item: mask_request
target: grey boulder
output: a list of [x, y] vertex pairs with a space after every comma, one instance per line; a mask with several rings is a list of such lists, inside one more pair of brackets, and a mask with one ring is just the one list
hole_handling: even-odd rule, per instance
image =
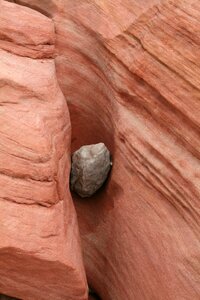
[[111, 167], [110, 153], [104, 143], [100, 143], [96, 144], [88, 145], [83, 146], [72, 155], [71, 182], [70, 181], [71, 186], [71, 190], [75, 191], [79, 196], [84, 197], [89, 197], [93, 195], [103, 184], [107, 178]]

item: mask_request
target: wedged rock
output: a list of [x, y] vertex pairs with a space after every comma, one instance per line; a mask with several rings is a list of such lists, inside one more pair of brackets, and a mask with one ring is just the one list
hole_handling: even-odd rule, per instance
[[103, 184], [107, 178], [109, 172], [111, 167], [110, 153], [104, 143], [97, 143], [99, 144], [88, 145], [84, 145], [72, 155], [71, 181], [71, 189], [82, 197], [89, 197], [93, 195]]

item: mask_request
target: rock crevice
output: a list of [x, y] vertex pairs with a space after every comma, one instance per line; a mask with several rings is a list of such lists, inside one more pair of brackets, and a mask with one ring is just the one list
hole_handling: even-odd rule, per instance
[[[3, 218], [0, 233], [4, 237], [0, 243], [0, 256], [11, 255], [21, 262], [16, 250], [20, 248], [28, 261], [36, 267], [45, 262], [45, 271], [51, 264], [52, 270], [59, 276], [59, 283], [49, 291], [39, 287], [33, 290], [30, 283], [26, 286], [30, 298], [52, 299], [87, 299], [86, 272], [88, 281], [103, 300], [186, 299], [199, 300], [199, 263], [196, 258], [199, 254], [199, 203], [200, 193], [199, 180], [200, 176], [199, 153], [199, 50], [200, 6], [199, 1], [172, 0], [144, 0], [64, 1], [16, 0], [21, 4], [32, 7], [50, 16], [51, 20], [23, 6], [17, 9], [24, 10], [42, 25], [41, 32], [45, 38], [38, 34], [31, 43], [26, 36], [31, 37], [32, 31], [25, 29], [24, 46], [34, 45], [29, 59], [23, 56], [23, 51], [17, 47], [18, 55], [0, 49], [0, 80], [9, 84], [0, 88], [0, 102], [5, 101], [0, 108], [2, 118], [1, 129], [17, 141], [17, 147], [8, 141], [3, 143], [4, 137], [0, 133], [0, 162], [5, 162], [5, 153], [18, 154], [37, 161], [46, 161], [41, 166], [10, 158], [6, 160], [6, 168], [13, 170], [16, 166], [22, 175], [27, 170], [34, 174], [56, 178], [61, 201], [57, 202], [54, 195], [55, 187], [50, 191], [36, 186], [37, 195], [34, 200], [37, 204], [46, 195], [54, 204], [48, 209], [40, 206], [29, 209], [28, 205], [20, 205], [0, 200]], [[76, 216], [69, 191], [70, 154], [86, 144], [95, 144], [102, 141], [112, 154], [114, 162], [111, 175], [103, 189], [86, 201], [73, 195], [80, 231], [80, 235], [77, 226]], [[14, 276], [7, 285], [0, 279], [0, 291], [18, 297], [25, 297], [15, 285], [17, 280]], [[50, 40], [49, 50], [55, 44], [57, 56], [53, 59], [44, 59], [48, 51], [41, 50], [41, 59], [34, 59], [38, 55], [33, 48]], [[8, 270], [3, 262], [0, 266], [0, 278], [8, 278]], [[82, 243], [84, 267], [80, 253], [80, 237]], [[22, 187], [29, 196], [32, 187]], [[5, 194], [14, 185], [10, 184], [5, 187]], [[52, 261], [60, 261], [62, 265], [52, 265]], [[8, 103], [15, 102], [16, 112]], [[49, 241], [43, 240], [40, 236], [49, 236]], [[13, 251], [4, 252], [11, 244]], [[45, 286], [51, 280], [46, 276]], [[11, 40], [19, 44], [18, 37]], [[14, 29], [9, 25], [9, 29], [12, 35]], [[65, 98], [70, 112], [70, 122]], [[33, 280], [40, 282], [40, 275]], [[33, 228], [37, 235], [31, 235]], [[0, 9], [0, 29], [2, 18]], [[16, 266], [16, 274], [21, 274]], [[38, 252], [36, 258], [32, 251]], [[33, 277], [26, 273], [27, 278]], [[16, 238], [19, 234], [20, 242]]]

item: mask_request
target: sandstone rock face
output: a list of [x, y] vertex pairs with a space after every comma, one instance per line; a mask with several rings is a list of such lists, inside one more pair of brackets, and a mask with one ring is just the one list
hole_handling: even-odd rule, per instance
[[107, 178], [109, 172], [111, 167], [110, 154], [106, 146], [102, 143], [91, 145], [87, 145], [83, 146], [73, 154], [72, 158], [71, 181], [71, 189], [82, 197], [89, 197], [93, 195], [103, 184]]
[[[56, 30], [56, 72], [60, 86], [67, 100], [70, 113], [72, 129], [72, 152], [76, 151], [81, 145], [105, 142], [114, 159], [112, 173], [103, 191], [85, 202], [74, 196], [74, 201], [77, 212], [84, 255], [84, 263], [89, 283], [103, 300], [150, 300], [199, 300], [200, 290], [200, 261], [199, 257], [200, 241], [200, 163], [199, 117], [200, 103], [200, 76], [199, 53], [200, 4], [198, 0], [102, 0], [73, 1], [69, 0], [16, 0], [20, 4], [41, 12], [52, 19]], [[65, 299], [62, 293], [65, 273], [59, 272], [59, 296], [55, 297], [55, 279], [50, 276], [55, 270], [37, 275], [36, 268], [47, 258], [46, 271], [54, 254], [59, 252], [59, 259], [65, 257], [64, 267], [72, 257], [76, 263], [76, 278], [71, 278], [71, 267], [68, 274], [73, 283], [71, 289], [83, 295], [85, 290], [81, 260], [77, 259], [80, 248], [75, 216], [68, 191], [67, 183], [62, 181], [63, 176], [56, 177], [58, 185], [66, 194], [64, 202], [54, 193], [53, 183], [34, 182], [34, 189], [30, 178], [51, 178], [56, 169], [69, 175], [69, 147], [59, 165], [57, 156], [59, 151], [69, 145], [69, 133], [65, 146], [61, 148], [63, 137], [53, 145], [59, 145], [57, 151], [50, 150], [55, 133], [62, 132], [64, 122], [70, 119], [58, 116], [57, 102], [52, 100], [53, 89], [46, 82], [47, 75], [55, 82], [55, 71], [49, 71], [51, 60], [43, 59], [46, 67], [38, 67], [39, 61], [16, 55], [19, 50], [18, 40], [13, 50], [2, 50], [0, 63], [4, 62], [4, 76], [10, 84], [4, 86], [3, 100], [7, 102], [17, 98], [15, 74], [19, 74], [17, 81], [20, 91], [24, 93], [19, 111], [12, 110], [12, 114], [6, 115], [2, 122], [1, 147], [6, 147], [1, 151], [0, 166], [8, 173], [16, 176], [5, 177], [11, 180], [17, 177], [16, 163], [9, 163], [20, 155], [20, 166], [25, 178], [22, 185], [11, 185], [2, 175], [1, 215], [4, 219], [0, 228], [0, 279], [0, 292], [18, 297], [31, 273], [25, 272], [19, 283], [18, 276], [20, 267], [34, 265], [34, 283], [44, 279], [39, 287], [43, 292], [48, 273], [51, 290], [50, 299]], [[2, 260], [17, 262], [18, 266], [11, 271]], [[31, 169], [22, 155], [29, 155], [34, 162]], [[45, 241], [42, 233], [49, 231], [49, 244]], [[8, 127], [15, 128], [9, 131], [9, 147], [4, 141], [8, 134]], [[43, 163], [50, 154], [52, 165]], [[39, 172], [34, 171], [38, 160], [43, 162], [38, 164]], [[30, 80], [33, 76], [38, 78], [37, 84]], [[35, 52], [36, 44], [32, 43], [31, 50]], [[31, 299], [41, 299], [37, 293]], [[33, 136], [28, 138], [28, 127]], [[67, 111], [63, 106], [61, 115]], [[28, 67], [32, 76], [25, 71]], [[66, 243], [73, 237], [73, 243]], [[40, 26], [45, 31], [48, 26]], [[19, 137], [22, 145], [19, 150]], [[58, 267], [57, 256], [54, 260]], [[77, 285], [77, 276], [81, 283]], [[37, 67], [32, 66], [37, 61]], [[16, 127], [20, 133], [16, 134]], [[21, 65], [22, 58], [25, 63]]]
[[54, 43], [55, 38], [53, 21], [34, 10], [12, 3], [0, 1], [0, 220], [0, 293], [25, 300], [66, 299], [87, 299], [87, 286], [82, 261], [80, 243], [76, 217], [67, 184], [70, 170], [70, 146], [71, 128], [65, 99], [58, 85], [55, 68], [54, 57], [55, 48]]

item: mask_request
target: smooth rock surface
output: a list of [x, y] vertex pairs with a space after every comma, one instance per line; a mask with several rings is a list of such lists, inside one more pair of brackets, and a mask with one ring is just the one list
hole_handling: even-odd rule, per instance
[[[39, 11], [52, 18], [56, 30], [56, 72], [59, 84], [67, 100], [72, 124], [72, 153], [82, 145], [104, 142], [111, 152], [114, 162], [112, 172], [105, 189], [86, 202], [74, 197], [77, 212], [84, 255], [84, 263], [89, 283], [103, 300], [155, 300], [199, 300], [200, 290], [200, 261], [199, 257], [200, 241], [200, 150], [200, 121], [199, 117], [200, 105], [200, 40], [199, 36], [200, 22], [200, 0], [86, 0], [15, 0], [19, 3]], [[1, 218], [5, 224], [3, 239], [8, 240], [7, 245], [12, 243], [14, 256], [18, 248], [25, 247], [24, 255], [28, 252], [29, 264], [36, 264], [29, 258], [34, 255], [29, 250], [34, 248], [34, 253], [40, 253], [44, 258], [44, 248], [47, 258], [52, 252], [52, 240], [57, 251], [67, 244], [69, 248], [65, 257], [73, 256], [75, 261], [80, 246], [68, 245], [69, 235], [60, 236], [63, 226], [77, 241], [78, 237], [74, 211], [67, 191], [66, 210], [55, 210], [62, 205], [62, 200], [48, 208], [38, 206], [30, 210], [27, 205], [1, 200]], [[35, 151], [44, 160], [43, 153], [52, 154], [52, 162], [58, 161], [50, 147], [51, 143], [42, 143], [43, 139], [52, 141], [56, 133], [49, 130], [61, 122], [61, 117], [56, 117], [54, 124], [35, 123], [41, 131], [40, 139], [33, 129], [33, 123], [30, 127], [32, 144], [36, 140], [34, 147], [17, 148], [19, 157], [24, 152], [34, 158]], [[31, 195], [31, 201], [49, 204], [56, 201], [44, 183], [38, 184], [34, 188], [30, 187], [27, 193], [37, 190], [42, 197]], [[7, 157], [10, 148], [6, 147], [0, 159], [1, 164], [6, 159], [6, 167], [16, 174], [15, 163], [9, 164], [10, 159], [15, 159], [16, 152]], [[46, 83], [44, 75], [32, 71], [39, 79], [36, 86], [40, 83], [40, 94], [51, 95], [52, 91]], [[54, 120], [57, 110], [52, 114], [53, 101], [38, 101], [47, 113], [46, 121]], [[21, 118], [27, 125], [27, 118], [17, 115], [10, 143], [16, 138], [16, 127], [19, 131], [22, 139]], [[5, 274], [1, 278], [8, 278], [5, 285], [13, 288], [13, 295], [17, 295], [16, 291], [17, 275], [13, 282], [6, 275], [13, 273], [5, 266], [0, 270], [5, 269]], [[36, 112], [27, 100], [27, 93], [19, 110], [31, 111], [36, 121]], [[47, 174], [57, 163], [47, 167], [41, 162], [37, 174]], [[4, 77], [9, 74], [12, 81], [20, 65], [17, 60], [15, 67], [4, 73]], [[23, 83], [23, 93], [31, 78], [22, 72], [19, 77]], [[17, 91], [7, 93], [5, 85], [2, 99], [13, 99]], [[40, 229], [42, 223], [44, 232], [50, 232], [49, 242], [45, 242]], [[67, 189], [67, 176], [60, 176], [58, 182]], [[64, 170], [69, 174], [69, 162], [63, 158], [62, 165]], [[22, 201], [22, 197], [18, 197], [23, 186], [17, 187], [17, 202]], [[67, 214], [64, 226], [59, 225], [65, 211]], [[78, 285], [74, 279], [70, 289], [76, 291]], [[60, 239], [56, 240], [52, 233], [53, 229]], [[8, 184], [6, 190], [8, 194], [12, 185]], [[56, 78], [53, 74], [48, 70], [49, 77]], [[63, 277], [63, 273], [59, 273], [59, 283]], [[29, 237], [24, 242], [24, 231]], [[26, 163], [25, 175], [30, 169]], [[13, 274], [20, 274], [18, 267]], [[6, 58], [7, 65], [11, 64], [10, 59]], [[54, 144], [59, 146], [63, 143], [59, 141]], [[42, 109], [37, 109], [39, 117]], [[26, 212], [18, 207], [26, 207]], [[0, 262], [7, 254], [2, 254]], [[63, 299], [58, 297], [54, 294], [54, 299]], [[6, 120], [12, 120], [9, 114]], [[38, 150], [29, 152], [29, 148]], [[25, 161], [21, 159], [21, 168]], [[39, 30], [46, 30], [43, 25]], [[41, 274], [37, 280], [40, 284]], [[35, 244], [35, 236], [39, 236]], [[76, 265], [81, 264], [81, 259]]]
[[92, 145], [85, 145], [73, 153], [72, 158], [71, 179], [70, 181], [72, 190], [82, 197], [89, 197], [93, 195], [103, 184], [107, 178], [109, 172], [111, 167], [110, 153], [104, 143], [100, 143]]
[[81, 234], [86, 272], [89, 283], [103, 300], [151, 300], [199, 300], [200, 290], [200, 261], [199, 257], [200, 241], [200, 151], [200, 121], [199, 117], [200, 105], [200, 50], [199, 30], [200, 26], [200, 2], [196, 0], [187, 1], [183, 0], [137, 0], [71, 1], [61, 2], [59, 10], [52, 14], [57, 33], [56, 48], [59, 54], [56, 58], [57, 75], [61, 88], [67, 99], [72, 123], [72, 152], [85, 144], [94, 144], [100, 141], [104, 142], [112, 153], [113, 161], [112, 173], [105, 188], [88, 202], [74, 197]]

